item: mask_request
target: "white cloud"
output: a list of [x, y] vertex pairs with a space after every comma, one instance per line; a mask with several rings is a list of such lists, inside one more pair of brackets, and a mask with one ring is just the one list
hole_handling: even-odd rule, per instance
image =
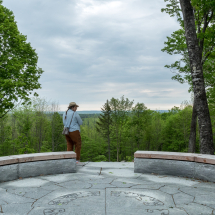
[[106, 100], [113, 97], [119, 98], [123, 95], [131, 100], [145, 103], [147, 107], [155, 109], [156, 108], [167, 109], [179, 104], [184, 100], [189, 99], [188, 88], [187, 84], [182, 85], [170, 79], [173, 75], [164, 65], [174, 63], [180, 56], [171, 56], [160, 51], [164, 46], [164, 42], [171, 33], [179, 28], [175, 18], [171, 18], [168, 14], [161, 13], [161, 8], [165, 7], [166, 2], [158, 0], [151, 1], [145, 0], [64, 0], [60, 1], [54, 0], [48, 0], [44, 1], [40, 0], [5, 0], [3, 4], [14, 12], [19, 29], [27, 37], [33, 48], [35, 48], [39, 57], [39, 61], [38, 65], [45, 71], [40, 80], [42, 87], [38, 92], [40, 96], [59, 102], [60, 106], [66, 107], [69, 102], [74, 101], [81, 104], [79, 110], [99, 110]]

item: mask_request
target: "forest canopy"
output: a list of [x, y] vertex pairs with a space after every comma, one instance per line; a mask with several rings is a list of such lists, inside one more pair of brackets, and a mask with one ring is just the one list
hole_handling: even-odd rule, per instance
[[[85, 118], [81, 114], [83, 121], [81, 128], [82, 147], [81, 152], [81, 161], [108, 161], [110, 151], [110, 161], [132, 161], [134, 157], [134, 151], [141, 150], [183, 152], [188, 152], [188, 146], [191, 120], [192, 114], [192, 102], [183, 101], [180, 107], [174, 107], [166, 112], [161, 112], [148, 109], [143, 103], [133, 104], [129, 109], [126, 105], [124, 97], [119, 98], [121, 99], [112, 98], [112, 122], [110, 126], [110, 148], [108, 148], [108, 139], [99, 131], [98, 126], [99, 118], [105, 114], [95, 115]], [[61, 151], [66, 151], [66, 142], [65, 137], [61, 134], [63, 128], [62, 117], [59, 113], [58, 105], [54, 102], [50, 104], [43, 99], [38, 98], [33, 100], [31, 105], [21, 105], [5, 116], [0, 122], [0, 156], [4, 156], [16, 154]], [[199, 153], [199, 134], [197, 125], [196, 153]], [[215, 131], [215, 115], [211, 113], [213, 131]], [[127, 99], [127, 104], [132, 101]], [[115, 109], [113, 105], [115, 100]]]

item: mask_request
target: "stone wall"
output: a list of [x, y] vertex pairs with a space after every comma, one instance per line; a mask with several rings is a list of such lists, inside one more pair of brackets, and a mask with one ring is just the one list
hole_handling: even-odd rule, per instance
[[53, 160], [39, 161], [22, 163], [0, 166], [0, 182], [15, 180], [20, 178], [33, 177], [43, 175], [55, 174], [68, 173], [72, 173], [76, 172], [76, 159], [61, 159], [59, 160]]
[[30, 154], [14, 155], [10, 156], [0, 157], [0, 182], [15, 180], [20, 178], [33, 177], [43, 175], [56, 174], [67, 173], [71, 173], [76, 172], [76, 153], [72, 152], [60, 152], [38, 153]]
[[147, 173], [151, 174], [151, 173], [163, 175], [179, 176], [183, 177], [187, 177], [197, 179], [205, 180], [213, 182], [215, 182], [215, 165], [204, 163], [200, 163], [192, 161], [169, 160], [161, 159], [156, 159], [138, 158], [134, 158], [134, 172], [137, 173]]

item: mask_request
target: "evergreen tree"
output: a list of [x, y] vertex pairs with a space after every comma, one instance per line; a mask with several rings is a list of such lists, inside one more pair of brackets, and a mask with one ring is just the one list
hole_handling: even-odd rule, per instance
[[148, 126], [147, 119], [147, 110], [146, 106], [142, 103], [137, 103], [133, 109], [132, 107], [132, 121], [130, 125], [134, 128], [136, 132], [135, 136], [135, 140], [138, 150], [140, 149], [140, 144], [143, 139], [144, 131], [145, 129], [146, 131], [146, 126]]
[[62, 147], [62, 145], [60, 145], [63, 141], [63, 143], [65, 142], [65, 138], [62, 134], [63, 125], [62, 118], [59, 114], [60, 113], [54, 112], [51, 117], [51, 128], [52, 144], [52, 151], [58, 151], [56, 150], [60, 148], [58, 147]]
[[110, 137], [111, 133], [112, 117], [112, 111], [109, 105], [108, 100], [106, 100], [108, 101], [104, 104], [102, 109], [102, 113], [99, 117], [97, 122], [96, 123], [96, 129], [99, 133], [103, 134], [102, 135], [106, 140], [108, 144], [108, 159], [110, 163]]

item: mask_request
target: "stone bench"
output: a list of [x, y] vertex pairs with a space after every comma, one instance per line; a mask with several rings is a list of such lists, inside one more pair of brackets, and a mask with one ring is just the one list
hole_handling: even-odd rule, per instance
[[25, 154], [0, 157], [0, 182], [15, 180], [19, 178], [33, 177], [43, 175], [53, 174], [70, 173], [76, 172], [76, 153], [72, 151], [66, 152], [53, 152], [43, 153]]
[[136, 151], [134, 154], [134, 173], [144, 173], [168, 175], [186, 177], [197, 179], [206, 180], [206, 181], [215, 182], [215, 155], [198, 154], [188, 153], [169, 152], [151, 151]]

